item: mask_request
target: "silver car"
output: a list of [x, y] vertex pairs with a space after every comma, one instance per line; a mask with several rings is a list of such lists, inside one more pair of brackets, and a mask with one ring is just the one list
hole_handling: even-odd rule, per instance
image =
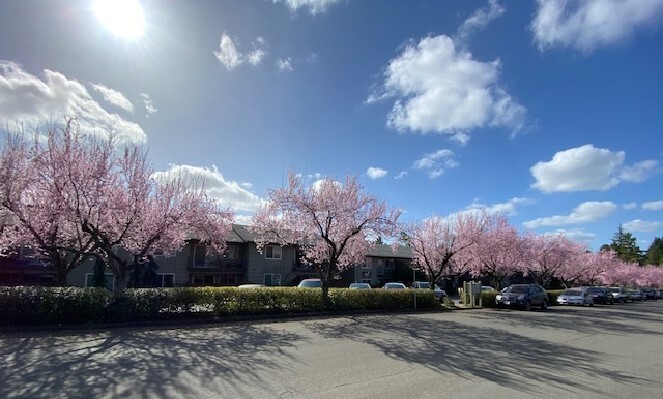
[[349, 286], [350, 289], [371, 289], [371, 285], [368, 283], [358, 282], [354, 282], [356, 283], [351, 283]]
[[571, 288], [566, 290], [556, 298], [559, 305], [565, 305], [594, 306], [594, 300], [593, 296], [588, 293], [586, 289], [580, 288]]

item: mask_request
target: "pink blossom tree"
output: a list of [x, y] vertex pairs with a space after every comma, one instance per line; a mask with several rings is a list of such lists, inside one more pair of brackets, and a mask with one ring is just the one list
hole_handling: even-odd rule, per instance
[[415, 221], [405, 224], [402, 229], [407, 237], [407, 243], [412, 249], [414, 264], [421, 269], [433, 289], [439, 279], [459, 273], [459, 265], [466, 263], [467, 256], [473, 253], [472, 247], [476, 245], [487, 224], [487, 218], [485, 212], [475, 213], [464, 212], [445, 218], [435, 216], [419, 221]]
[[313, 266], [322, 280], [322, 293], [324, 301], [328, 304], [328, 289], [330, 279], [342, 272], [366, 261], [366, 256], [374, 246], [377, 237], [392, 237], [396, 231], [400, 210], [390, 209], [386, 203], [365, 192], [356, 177], [348, 176], [343, 183], [330, 179], [322, 179], [311, 187], [306, 187], [302, 178], [291, 171], [288, 175], [287, 185], [281, 188], [269, 190], [267, 203], [260, 208], [253, 217], [251, 230], [259, 236], [256, 243], [259, 251], [268, 243], [296, 246], [302, 262]]
[[663, 268], [657, 265], [647, 265], [639, 268], [637, 277], [635, 281], [636, 285], [648, 287], [650, 286], [659, 287], [663, 286]]
[[3, 149], [0, 160], [0, 203], [7, 216], [11, 216], [11, 226], [5, 225], [2, 236], [3, 249], [13, 246], [34, 246], [49, 257], [57, 272], [57, 284], [65, 284], [67, 273], [92, 255], [112, 270], [116, 277], [116, 287], [119, 291], [126, 285], [128, 272], [149, 255], [171, 253], [184, 245], [186, 238], [193, 235], [208, 241], [222, 252], [232, 224], [232, 213], [219, 207], [213, 200], [207, 197], [203, 186], [197, 182], [187, 182], [178, 177], [167, 181], [155, 179], [145, 151], [135, 145], [127, 145], [121, 152], [112, 132], [106, 136], [85, 136], [79, 133], [75, 119], [67, 119], [65, 125], [50, 127], [45, 137], [36, 134], [32, 142], [13, 135]]
[[492, 279], [497, 289], [501, 288], [503, 280], [507, 276], [523, 270], [523, 261], [525, 253], [525, 243], [516, 228], [510, 224], [505, 216], [497, 214], [487, 215], [485, 228], [480, 231], [476, 238], [476, 245], [469, 246], [468, 257], [468, 270], [473, 277], [486, 276]]
[[553, 277], [559, 277], [565, 269], [573, 265], [574, 261], [578, 259], [579, 254], [586, 252], [586, 247], [582, 244], [571, 240], [562, 234], [548, 235], [537, 235], [530, 233], [525, 235], [525, 245], [527, 249], [525, 253], [525, 266], [526, 274], [530, 275], [539, 283], [545, 287], [547, 287]]
[[[68, 273], [80, 265], [94, 251], [94, 241], [84, 233], [71, 212], [67, 202], [74, 201], [75, 197], [68, 195], [72, 187], [67, 176], [69, 164], [85, 157], [88, 144], [78, 133], [78, 125], [76, 119], [67, 119], [63, 125], [54, 124], [49, 126], [44, 134], [37, 130], [31, 135], [23, 129], [17, 133], [5, 132], [5, 141], [0, 153], [0, 205], [3, 211], [3, 222], [0, 246], [5, 254], [22, 247], [34, 248], [38, 254], [47, 258], [55, 269], [55, 284], [65, 286]], [[66, 151], [55, 151], [55, 149], [66, 149]]]
[[617, 266], [621, 262], [613, 251], [608, 251], [590, 252], [583, 246], [578, 246], [576, 253], [569, 253], [569, 258], [557, 272], [556, 276], [567, 286], [585, 284], [593, 285], [599, 283], [605, 284], [605, 276], [609, 271]]
[[602, 276], [602, 283], [609, 285], [631, 286], [635, 285], [640, 273], [640, 266], [636, 263], [628, 263], [623, 261], [619, 261], [613, 267], [606, 270]]
[[83, 186], [91, 185], [89, 191], [77, 193], [87, 201], [78, 201], [74, 210], [83, 231], [93, 238], [96, 246], [107, 260], [107, 264], [116, 276], [116, 289], [121, 290], [127, 285], [129, 273], [143, 263], [146, 257], [158, 254], [169, 255], [181, 248], [187, 237], [194, 236], [212, 244], [220, 253], [224, 250], [233, 219], [232, 211], [220, 208], [212, 199], [206, 197], [203, 185], [198, 182], [185, 182], [181, 176], [168, 180], [154, 178], [152, 167], [148, 162], [146, 152], [135, 146], [126, 146], [121, 156], [116, 152], [97, 160], [99, 175], [90, 174]]

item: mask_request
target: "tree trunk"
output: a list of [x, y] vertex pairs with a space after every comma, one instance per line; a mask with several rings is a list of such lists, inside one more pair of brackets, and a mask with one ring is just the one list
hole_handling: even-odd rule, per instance
[[57, 286], [66, 286], [67, 284], [67, 278], [68, 272], [65, 267], [56, 267], [55, 284]]

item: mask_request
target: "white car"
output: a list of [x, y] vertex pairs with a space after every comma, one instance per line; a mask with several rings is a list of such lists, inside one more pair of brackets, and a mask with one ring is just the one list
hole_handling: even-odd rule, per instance
[[[430, 283], [426, 281], [414, 281], [412, 284], [412, 288], [415, 289], [430, 289]], [[436, 299], [441, 300], [445, 297], [447, 296], [446, 292], [442, 289], [436, 284], [435, 283], [434, 290], [434, 295]]]
[[584, 305], [594, 306], [594, 299], [592, 295], [582, 288], [571, 288], [566, 290], [556, 298], [559, 305], [573, 305], [586, 306]]
[[403, 283], [393, 282], [387, 282], [383, 287], [383, 289], [406, 289], [406, 287]]
[[299, 288], [321, 288], [322, 284], [321, 279], [315, 278], [311, 278], [309, 279], [305, 279], [301, 280], [297, 286]]
[[356, 283], [352, 283], [349, 285], [349, 289], [371, 289], [371, 285], [369, 283], [355, 282]]

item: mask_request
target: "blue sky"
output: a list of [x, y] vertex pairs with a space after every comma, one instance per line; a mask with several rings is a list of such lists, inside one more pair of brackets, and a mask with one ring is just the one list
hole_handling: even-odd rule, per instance
[[[417, 219], [480, 207], [506, 214], [515, 226], [541, 233], [562, 232], [595, 248], [609, 241], [620, 223], [637, 237], [642, 250], [663, 233], [663, 26], [663, 0], [502, 1], [259, 0], [225, 1], [140, 0], [144, 25], [135, 36], [126, 37], [117, 25], [103, 21], [118, 8], [102, 11], [94, 1], [53, 1], [11, 0], [2, 2], [0, 17], [0, 120], [9, 125], [18, 121], [31, 124], [67, 114], [78, 114], [87, 130], [102, 129], [113, 124], [124, 139], [144, 144], [157, 171], [204, 177], [211, 194], [238, 211], [238, 221], [247, 221], [269, 189], [280, 186], [291, 168], [313, 182], [321, 177], [343, 178], [347, 174], [357, 174], [366, 189], [405, 211], [404, 219]], [[121, 24], [133, 21], [129, 11], [122, 11]]]

